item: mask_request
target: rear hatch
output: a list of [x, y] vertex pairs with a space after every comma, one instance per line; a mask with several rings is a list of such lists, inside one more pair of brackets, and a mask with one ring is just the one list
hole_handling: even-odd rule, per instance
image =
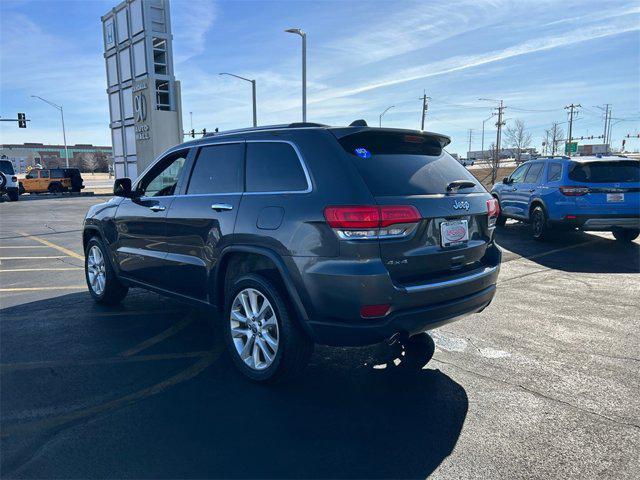
[[576, 206], [582, 210], [584, 214], [593, 213], [612, 214], [616, 215], [625, 214], [640, 215], [640, 161], [621, 158], [617, 159], [601, 159], [590, 161], [571, 161], [568, 172], [568, 179], [575, 184], [570, 186], [575, 190], [570, 190], [576, 198]]
[[340, 143], [351, 159], [380, 207], [409, 205], [418, 210], [420, 220], [408, 227], [407, 234], [399, 237], [381, 235], [379, 241], [381, 257], [394, 283], [401, 286], [439, 281], [483, 266], [486, 249], [491, 242], [493, 230], [488, 224], [488, 201], [491, 197], [477, 180], [457, 161], [442, 149], [448, 142], [448, 138], [424, 132], [374, 129], [357, 132], [339, 138]]

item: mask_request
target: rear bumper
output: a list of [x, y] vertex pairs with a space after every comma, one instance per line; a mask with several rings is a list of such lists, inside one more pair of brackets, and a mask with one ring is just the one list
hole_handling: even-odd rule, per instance
[[596, 214], [592, 215], [584, 214], [575, 215], [576, 218], [565, 218], [562, 220], [555, 220], [550, 223], [555, 226], [572, 228], [576, 228], [587, 231], [610, 231], [617, 228], [636, 229], [640, 229], [640, 215], [620, 214], [608, 215]]
[[[306, 323], [314, 342], [337, 346], [364, 345], [382, 342], [396, 333], [416, 334], [482, 310], [490, 303], [495, 293], [502, 252], [493, 244], [487, 251], [484, 265], [474, 270], [438, 279], [427, 277], [417, 284], [405, 285], [395, 285], [382, 262], [373, 260], [358, 262], [341, 261], [333, 259], [319, 260], [299, 260], [298, 266], [306, 298], [305, 303], [310, 316]], [[359, 311], [363, 305], [390, 304], [389, 312], [385, 317], [362, 318]]]
[[361, 320], [346, 322], [339, 322], [327, 320], [312, 320], [309, 324], [313, 332], [314, 340], [318, 343], [337, 346], [356, 346], [373, 344], [382, 342], [397, 333], [405, 333], [411, 335], [429, 330], [464, 317], [470, 314], [480, 312], [491, 303], [496, 291], [496, 286], [492, 285], [476, 293], [450, 301], [418, 308], [397, 311], [381, 319]]

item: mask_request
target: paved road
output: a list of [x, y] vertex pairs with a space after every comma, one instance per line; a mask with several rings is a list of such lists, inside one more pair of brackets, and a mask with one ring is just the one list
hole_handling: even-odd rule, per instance
[[571, 234], [542, 245], [528, 239], [526, 227], [514, 224], [498, 231], [505, 256], [497, 298], [484, 312], [432, 332], [438, 348], [433, 360], [415, 376], [401, 375], [390, 366], [383, 369], [363, 365], [372, 350], [317, 348], [305, 378], [289, 386], [260, 387], [238, 377], [222, 348], [220, 326], [211, 315], [144, 291], [133, 291], [119, 308], [94, 306], [84, 286], [80, 232], [82, 217], [88, 206], [102, 198], [41, 199], [0, 205], [0, 375], [1, 477], [6, 478], [148, 478], [261, 477], [436, 478], [639, 478], [640, 438], [640, 244], [620, 245], [608, 235]]

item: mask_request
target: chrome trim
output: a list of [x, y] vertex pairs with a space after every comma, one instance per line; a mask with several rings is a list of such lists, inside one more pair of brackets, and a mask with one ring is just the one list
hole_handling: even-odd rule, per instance
[[154, 212], [159, 212], [167, 210], [166, 209], [166, 207], [162, 205], [153, 205], [147, 208]]
[[215, 211], [229, 211], [233, 209], [233, 206], [229, 204], [220, 203], [216, 203], [211, 205], [211, 209]]
[[[209, 146], [234, 144], [245, 143], [285, 143], [290, 145], [295, 151], [304, 173], [307, 184], [307, 189], [294, 191], [255, 192], [222, 193], [222, 194], [215, 193], [199, 194], [191, 195], [187, 194], [181, 195], [173, 195], [176, 197], [183, 197], [199, 195], [233, 195], [237, 194], [250, 195], [280, 194], [309, 193], [313, 191], [312, 183], [308, 168], [299, 149], [296, 144], [288, 140], [251, 140], [240, 139], [236, 140], [223, 142], [217, 141], [194, 144], [195, 145], [182, 144], [168, 149], [159, 156], [139, 174], [132, 186], [132, 190], [137, 189], [138, 185], [147, 172], [166, 156], [181, 150], [187, 150]], [[287, 129], [291, 131], [296, 129]]]
[[483, 278], [491, 275], [497, 272], [499, 266], [495, 266], [491, 267], [485, 267], [482, 271], [474, 273], [470, 275], [449, 280], [421, 285], [402, 287], [407, 293], [412, 293], [428, 291], [436, 289], [455, 286], [471, 281]]

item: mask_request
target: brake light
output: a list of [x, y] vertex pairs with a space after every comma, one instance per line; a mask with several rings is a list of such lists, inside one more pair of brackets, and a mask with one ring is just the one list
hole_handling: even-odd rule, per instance
[[581, 196], [586, 195], [589, 191], [589, 187], [581, 186], [562, 186], [558, 188], [562, 194], [566, 196]]
[[412, 206], [386, 205], [382, 206], [333, 206], [324, 208], [324, 215], [329, 225], [336, 230], [339, 236], [344, 239], [369, 239], [385, 237], [400, 237], [405, 236], [412, 232], [421, 217], [417, 209]]
[[487, 200], [487, 206], [488, 214], [489, 218], [498, 217], [500, 213], [500, 208], [498, 200], [494, 198]]
[[387, 315], [390, 308], [390, 304], [382, 304], [378, 305], [366, 305], [361, 307], [360, 312], [361, 317], [364, 318], [382, 317]]

